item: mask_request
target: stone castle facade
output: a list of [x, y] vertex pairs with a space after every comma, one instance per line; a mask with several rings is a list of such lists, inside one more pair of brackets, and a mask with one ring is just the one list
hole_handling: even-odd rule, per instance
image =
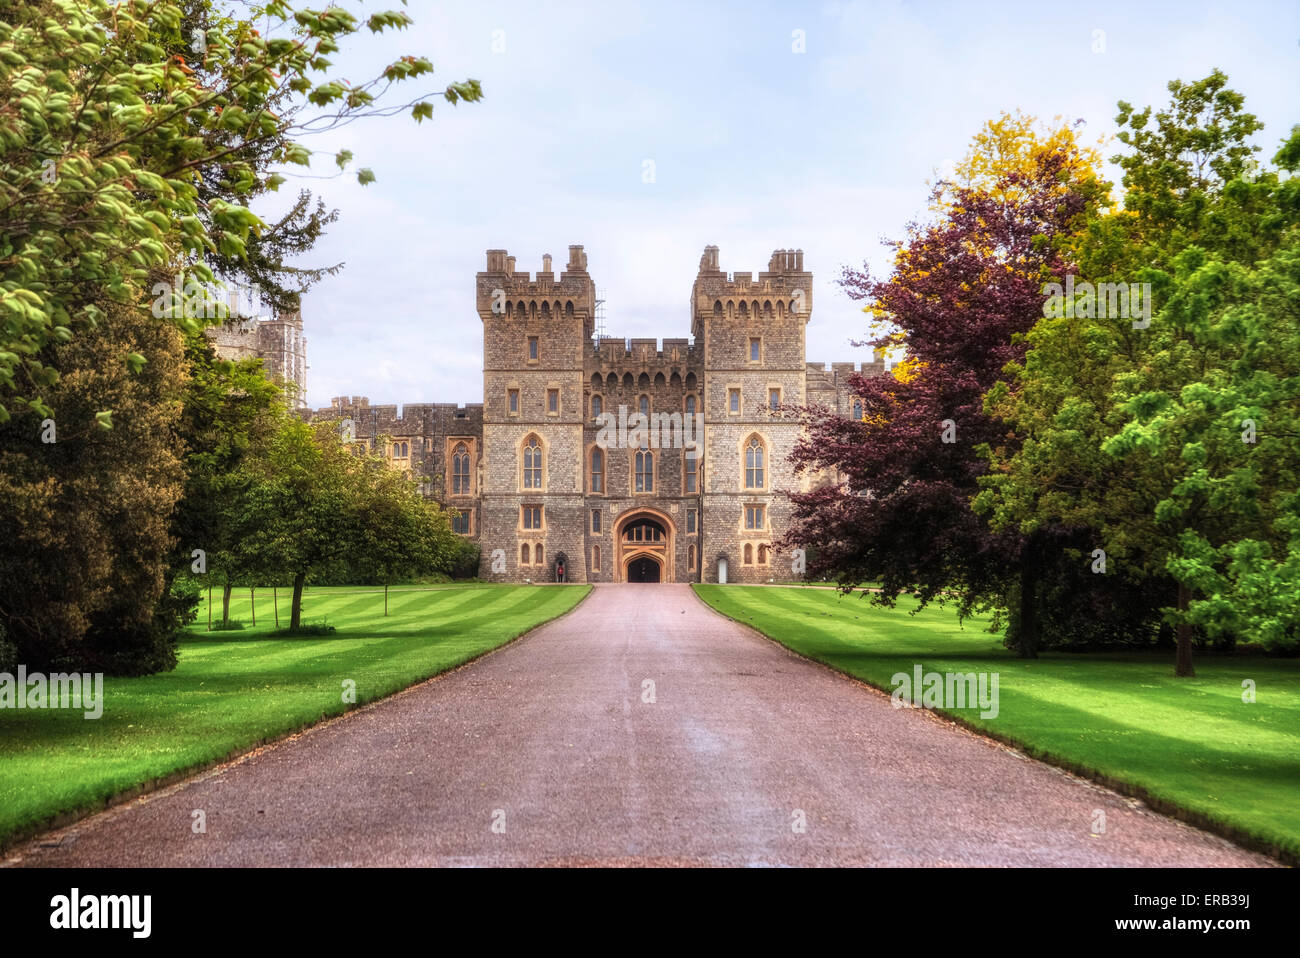
[[[812, 310], [812, 274], [804, 269], [802, 250], [776, 250], [763, 273], [723, 272], [717, 247], [706, 247], [690, 294], [691, 339], [626, 339], [595, 336], [596, 292], [583, 247], [574, 245], [558, 276], [547, 254], [538, 273], [519, 271], [507, 250], [487, 250], [486, 269], [476, 276], [476, 303], [484, 338], [484, 403], [467, 405], [429, 404], [371, 406], [365, 397], [340, 397], [310, 418], [352, 421], [357, 440], [370, 444], [386, 436], [389, 461], [423, 481], [424, 491], [458, 513], [453, 526], [482, 547], [481, 578], [498, 581], [553, 581], [561, 572], [568, 581], [762, 582], [795, 579], [790, 558], [772, 547], [787, 526], [792, 508], [782, 493], [800, 487], [789, 460], [800, 426], [787, 408], [817, 402], [850, 414], [849, 376], [882, 374], [884, 361], [822, 365], [805, 361], [805, 330]], [[628, 435], [609, 436], [611, 422], [628, 424]], [[653, 426], [648, 435], [635, 431], [639, 413]]]
[[300, 310], [282, 311], [269, 318], [253, 315], [250, 303], [232, 289], [226, 303], [226, 314], [229, 320], [207, 328], [206, 334], [218, 356], [231, 361], [259, 358], [268, 377], [281, 383], [292, 406], [301, 410], [306, 408], [306, 381], [307, 377], [306, 338], [303, 334], [303, 321]]

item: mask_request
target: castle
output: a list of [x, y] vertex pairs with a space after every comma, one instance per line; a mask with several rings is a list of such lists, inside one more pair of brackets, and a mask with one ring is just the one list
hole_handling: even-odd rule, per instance
[[793, 563], [772, 546], [787, 526], [792, 508], [781, 492], [801, 487], [788, 460], [800, 429], [788, 408], [814, 402], [860, 416], [848, 387], [849, 376], [883, 374], [884, 362], [821, 364], [805, 362], [805, 331], [812, 309], [812, 277], [799, 250], [776, 250], [763, 273], [723, 272], [717, 246], [706, 246], [690, 296], [691, 339], [626, 339], [595, 336], [596, 292], [582, 245], [574, 245], [558, 278], [547, 254], [538, 273], [520, 272], [506, 249], [487, 250], [486, 269], [476, 276], [476, 304], [483, 331], [484, 403], [371, 406], [365, 397], [342, 397], [306, 416], [316, 420], [350, 420], [356, 440], [372, 448], [377, 437], [389, 437], [384, 453], [395, 468], [408, 469], [428, 494], [456, 512], [453, 528], [481, 545], [480, 577], [494, 581], [573, 581], [767, 582], [799, 578]]
[[267, 376], [281, 383], [294, 408], [301, 410], [306, 409], [306, 339], [303, 333], [303, 322], [300, 310], [277, 312], [272, 319], [257, 316], [250, 298], [233, 289], [228, 292], [224, 314], [230, 320], [207, 328], [206, 334], [219, 358], [235, 361], [260, 357]]

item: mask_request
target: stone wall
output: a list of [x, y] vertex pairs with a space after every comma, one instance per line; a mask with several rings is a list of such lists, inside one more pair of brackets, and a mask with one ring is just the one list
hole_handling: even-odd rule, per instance
[[[812, 310], [812, 274], [804, 269], [802, 250], [776, 250], [763, 273], [722, 272], [717, 247], [706, 247], [691, 294], [691, 339], [593, 339], [596, 294], [582, 246], [570, 246], [566, 267], [557, 277], [548, 254], [536, 274], [518, 270], [507, 250], [487, 250], [486, 269], [476, 276], [476, 305], [485, 338], [482, 405], [421, 404], [371, 407], [366, 397], [340, 397], [310, 418], [354, 421], [357, 439], [373, 446], [377, 436], [408, 443], [408, 455], [389, 459], [425, 481], [424, 492], [473, 516], [469, 534], [482, 545], [481, 577], [493, 581], [554, 580], [557, 558], [563, 557], [568, 581], [623, 581], [629, 561], [648, 554], [661, 563], [665, 579], [717, 582], [722, 559], [731, 583], [793, 579], [789, 556], [771, 548], [790, 523], [791, 507], [784, 494], [818, 480], [797, 476], [788, 460], [800, 433], [793, 408], [818, 401], [848, 416], [852, 409], [851, 376], [884, 374], [883, 362], [818, 364], [805, 361], [805, 332]], [[668, 415], [669, 432], [646, 437], [650, 482], [636, 486], [636, 443], [603, 447], [599, 490], [593, 486], [593, 453], [606, 438], [593, 403], [616, 422], [634, 426], [644, 400], [649, 416]], [[452, 452], [463, 442], [474, 463], [470, 493], [453, 496], [448, 474]], [[694, 491], [688, 490], [684, 422], [693, 401], [702, 456], [696, 465]], [[747, 484], [746, 452], [755, 439], [762, 453], [762, 483]], [[540, 481], [534, 486], [524, 474], [525, 448], [535, 442], [541, 453]], [[664, 531], [663, 538], [650, 543], [620, 535], [649, 521]], [[762, 507], [761, 527], [748, 528], [745, 510]], [[540, 527], [530, 527], [534, 509], [540, 509]]]

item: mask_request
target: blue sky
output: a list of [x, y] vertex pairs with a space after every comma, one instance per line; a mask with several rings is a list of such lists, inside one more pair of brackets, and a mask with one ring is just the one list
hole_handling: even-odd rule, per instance
[[[406, 115], [366, 120], [305, 141], [321, 153], [316, 172], [328, 172], [330, 152], [348, 147], [378, 180], [363, 188], [351, 177], [303, 180], [341, 214], [308, 262], [346, 262], [345, 271], [320, 283], [304, 300], [309, 365], [308, 404], [323, 407], [333, 395], [368, 395], [373, 403], [481, 401], [481, 328], [473, 303], [473, 282], [487, 248], [509, 248], [521, 270], [537, 271], [546, 252], [563, 264], [569, 243], [585, 244], [594, 281], [607, 293], [610, 336], [688, 336], [688, 294], [704, 245], [718, 244], [723, 269], [761, 271], [775, 248], [802, 248], [815, 280], [807, 358], [827, 362], [870, 358], [849, 343], [864, 332], [864, 315], [834, 284], [843, 264], [885, 264], [881, 242], [925, 214], [928, 179], [962, 154], [981, 124], [1005, 110], [1085, 120], [1089, 140], [1114, 134], [1115, 101], [1164, 105], [1170, 78], [1197, 79], [1220, 67], [1266, 126], [1257, 139], [1267, 158], [1300, 115], [1300, 5], [1290, 3], [1024, 3], [831, 2], [827, 3], [438, 3], [410, 0], [414, 28], [365, 40], [336, 57], [337, 74], [359, 82], [402, 53], [426, 54], [435, 63], [435, 83], [393, 91], [404, 98], [467, 76], [482, 80], [486, 99], [477, 105], [436, 105], [434, 120], [418, 126]], [[645, 160], [654, 162], [654, 183], [644, 182]]]

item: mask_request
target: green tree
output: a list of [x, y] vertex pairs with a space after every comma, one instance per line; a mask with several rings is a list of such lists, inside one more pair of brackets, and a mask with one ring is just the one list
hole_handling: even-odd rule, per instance
[[184, 494], [176, 509], [174, 522], [178, 551], [173, 564], [183, 570], [201, 559], [205, 566], [203, 575], [222, 584], [222, 622], [229, 622], [229, 604], [232, 587], [248, 580], [250, 570], [240, 567], [241, 553], [232, 539], [232, 527], [242, 499], [240, 464], [266, 444], [288, 415], [282, 390], [265, 376], [260, 360], [229, 361], [220, 359], [203, 333], [192, 333], [186, 339], [186, 358], [189, 371], [179, 425], [186, 474]]
[[337, 423], [306, 423], [289, 419], [271, 439], [264, 454], [248, 457], [240, 469], [241, 501], [231, 533], [240, 566], [267, 580], [289, 575], [293, 582], [290, 630], [300, 628], [302, 591], [308, 579], [317, 573], [344, 565], [355, 575], [369, 575], [383, 581], [450, 570], [457, 540], [440, 508], [420, 498], [416, 486], [408, 477], [387, 468], [379, 457], [360, 454], [358, 447], [342, 441]]
[[387, 611], [387, 586], [392, 583], [431, 574], [451, 571], [460, 553], [460, 538], [452, 532], [448, 518], [437, 504], [420, 494], [417, 484], [402, 471], [389, 468], [377, 457], [367, 462], [357, 474], [357, 497], [358, 525], [364, 540], [351, 554], [349, 569], [351, 581], [377, 581], [385, 586], [385, 615]]
[[[57, 418], [15, 417], [0, 427], [0, 542], [0, 617], [28, 667], [89, 669], [135, 674], [172, 667], [175, 661], [175, 634], [187, 610], [169, 599], [172, 509], [181, 496], [183, 475], [177, 427], [185, 378], [180, 332], [136, 308], [106, 303], [96, 327], [51, 350], [51, 359], [63, 373], [48, 393], [59, 411]], [[149, 361], [130, 366], [122, 358], [136, 354]]]
[[[1258, 508], [1261, 497], [1270, 498], [1293, 466], [1273, 443], [1269, 463], [1239, 437], [1251, 411], [1290, 421], [1275, 405], [1287, 401], [1284, 369], [1295, 367], [1300, 355], [1288, 354], [1287, 313], [1273, 293], [1286, 269], [1282, 261], [1265, 270], [1272, 288], [1251, 279], [1259, 263], [1293, 241], [1299, 210], [1295, 180], [1256, 166], [1247, 137], [1259, 127], [1218, 71], [1196, 84], [1171, 83], [1172, 102], [1150, 129], [1151, 113], [1120, 104], [1121, 137], [1132, 151], [1117, 159], [1125, 170], [1123, 210], [1093, 217], [1073, 256], [1091, 282], [1150, 283], [1155, 307], [1148, 324], [1101, 309], [1099, 297], [1084, 294], [1065, 314], [1044, 316], [1028, 334], [1029, 352], [986, 397], [986, 408], [1025, 437], [1020, 449], [990, 448], [990, 470], [974, 503], [1000, 529], [1028, 530], [1047, 523], [1069, 528], [1106, 553], [1107, 577], [1119, 575], [1140, 607], [1126, 611], [1140, 623], [1159, 615], [1177, 630], [1176, 675], [1191, 675], [1195, 594], [1213, 580], [1204, 567], [1193, 577], [1192, 549], [1203, 566], [1208, 553], [1244, 538], [1252, 540], [1277, 523]], [[1275, 160], [1284, 170], [1293, 168], [1295, 135]], [[1251, 297], [1269, 299], [1269, 316], [1261, 314]], [[1177, 603], [1152, 598], [1156, 584]]]
[[[196, 5], [175, 0], [5, 2], [0, 2], [0, 100], [12, 106], [0, 127], [0, 422], [25, 407], [47, 417], [49, 391], [59, 375], [46, 348], [92, 326], [102, 315], [103, 299], [130, 306], [162, 299], [162, 311], [173, 324], [192, 332], [205, 324], [180, 288], [160, 296], [157, 284], [187, 268], [197, 284], [214, 281], [212, 265], [248, 262], [249, 235], [266, 232], [265, 225], [247, 206], [247, 197], [285, 181], [273, 168], [311, 164], [302, 135], [386, 111], [378, 102], [387, 87], [431, 74], [429, 60], [406, 55], [359, 85], [329, 75], [331, 55], [356, 34], [403, 28], [412, 22], [404, 12], [378, 11], [362, 19], [337, 3], [319, 10], [276, 0], [252, 7], [244, 17], [209, 17], [198, 48], [190, 57], [171, 51], [188, 40], [180, 31]], [[481, 98], [480, 86], [473, 80], [450, 84], [441, 94], [450, 103]], [[418, 122], [433, 115], [430, 101], [403, 104]], [[270, 250], [260, 264], [272, 273], [285, 264], [279, 253]], [[311, 112], [287, 109], [287, 95]], [[334, 159], [344, 167], [352, 156], [343, 150]], [[257, 26], [269, 21], [276, 27], [264, 36]], [[374, 179], [369, 170], [359, 171], [361, 183]]]

